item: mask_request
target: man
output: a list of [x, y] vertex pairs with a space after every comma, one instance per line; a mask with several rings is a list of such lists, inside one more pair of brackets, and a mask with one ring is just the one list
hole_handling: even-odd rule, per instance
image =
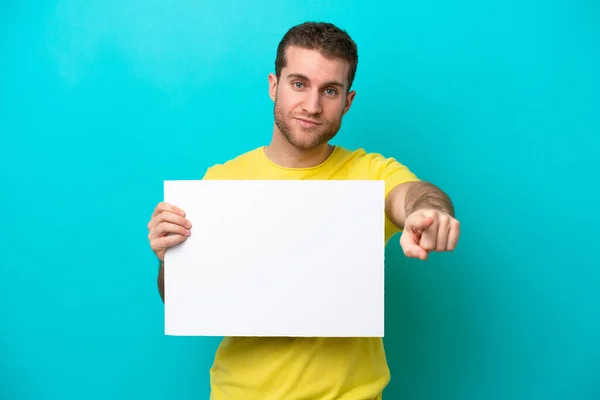
[[[285, 35], [278, 47], [274, 74], [269, 74], [269, 92], [274, 104], [274, 127], [270, 144], [250, 151], [224, 163], [209, 168], [204, 179], [371, 179], [385, 180], [385, 240], [402, 230], [400, 243], [406, 256], [425, 260], [431, 251], [450, 251], [455, 248], [459, 234], [459, 223], [454, 217], [453, 205], [447, 195], [433, 184], [419, 180], [409, 169], [395, 160], [360, 150], [352, 151], [328, 144], [340, 128], [343, 115], [348, 112], [355, 96], [351, 88], [358, 60], [356, 45], [345, 32], [328, 23], [305, 23], [292, 28]], [[224, 338], [218, 349], [210, 373], [213, 400], [323, 400], [327, 399], [348, 400], [379, 399], [390, 377], [381, 338], [244, 338]], [[163, 259], [167, 249], [187, 239], [192, 228], [183, 211], [173, 204], [158, 203], [148, 226], [151, 247], [160, 261], [158, 284], [161, 297], [164, 301]]]

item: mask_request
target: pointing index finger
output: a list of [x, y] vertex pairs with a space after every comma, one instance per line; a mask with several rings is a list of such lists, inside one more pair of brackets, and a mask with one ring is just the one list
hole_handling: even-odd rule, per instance
[[421, 230], [425, 230], [433, 224], [435, 220], [433, 217], [424, 215], [425, 214], [419, 213], [421, 214], [414, 215], [412, 220], [411, 227], [415, 229]]

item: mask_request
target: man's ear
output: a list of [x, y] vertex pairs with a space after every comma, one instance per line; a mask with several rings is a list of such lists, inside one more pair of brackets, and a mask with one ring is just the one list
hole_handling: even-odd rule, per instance
[[276, 100], [277, 94], [277, 85], [278, 83], [276, 75], [272, 73], [270, 73], [268, 77], [269, 83], [269, 95], [273, 102], [277, 101]]
[[343, 111], [343, 115], [345, 115], [349, 110], [355, 97], [356, 93], [354, 90], [352, 91], [350, 91], [346, 96], [346, 104]]

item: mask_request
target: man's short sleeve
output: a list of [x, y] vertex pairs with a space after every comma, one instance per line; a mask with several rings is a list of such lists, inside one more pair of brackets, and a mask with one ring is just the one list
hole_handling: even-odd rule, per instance
[[419, 180], [415, 174], [406, 166], [402, 164], [393, 158], [386, 158], [378, 154], [373, 154], [369, 156], [370, 160], [369, 165], [369, 172], [373, 179], [385, 180], [385, 194], [386, 196], [393, 188], [402, 183], [414, 181], [418, 181]]
[[[380, 154], [373, 153], [371, 154], [365, 154], [363, 167], [369, 175], [368, 179], [381, 180], [385, 180], [385, 196], [387, 196], [392, 189], [398, 185], [407, 182], [412, 182], [419, 181], [419, 178], [406, 166], [397, 161], [395, 158], [387, 158]], [[400, 231], [386, 215], [385, 218], [385, 239], [386, 243], [392, 236]]]
[[227, 172], [223, 166], [222, 164], [215, 164], [207, 169], [204, 176], [203, 176], [202, 180], [216, 180], [227, 179], [226, 172]]
[[208, 167], [203, 177], [202, 176], [202, 180], [209, 180], [214, 179], [214, 175], [213, 170], [214, 172], [214, 167]]

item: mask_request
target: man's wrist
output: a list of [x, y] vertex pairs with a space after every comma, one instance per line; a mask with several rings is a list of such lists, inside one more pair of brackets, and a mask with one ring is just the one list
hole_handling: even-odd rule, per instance
[[450, 198], [446, 193], [436, 186], [428, 182], [422, 181], [418, 182], [415, 182], [407, 191], [405, 203], [405, 213], [407, 217], [414, 212], [421, 209], [434, 209], [448, 214], [453, 217], [455, 216], [455, 212], [453, 204]]

